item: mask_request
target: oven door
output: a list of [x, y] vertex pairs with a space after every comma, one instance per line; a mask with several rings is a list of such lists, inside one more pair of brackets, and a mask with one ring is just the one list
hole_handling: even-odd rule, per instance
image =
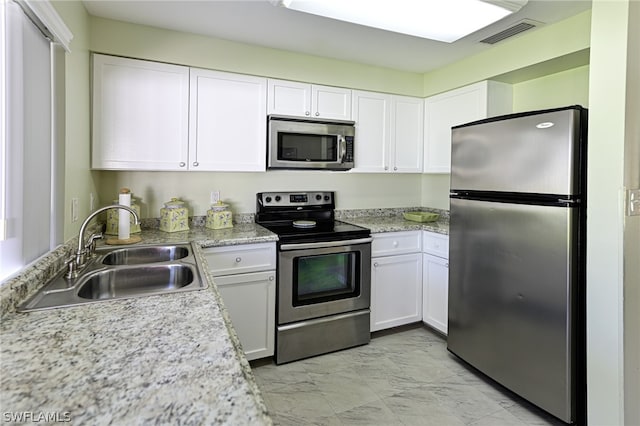
[[370, 308], [371, 252], [371, 238], [361, 239], [313, 243], [281, 244], [278, 255], [278, 325]]

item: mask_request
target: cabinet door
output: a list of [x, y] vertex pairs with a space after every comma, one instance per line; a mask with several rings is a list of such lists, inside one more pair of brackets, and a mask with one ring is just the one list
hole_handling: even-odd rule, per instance
[[451, 127], [489, 117], [509, 113], [512, 108], [512, 92], [509, 84], [490, 81], [483, 81], [425, 99], [424, 173], [450, 173], [451, 149]]
[[372, 258], [371, 301], [371, 331], [376, 331], [420, 321], [422, 317], [422, 254], [416, 253], [406, 255]]
[[93, 60], [92, 117], [92, 169], [129, 170], [186, 170], [188, 151], [189, 67], [94, 54]]
[[198, 69], [191, 69], [190, 103], [191, 107], [189, 143], [189, 169], [207, 171], [264, 171], [266, 167], [266, 79], [257, 77]]
[[215, 281], [223, 300], [224, 305], [229, 313], [233, 326], [241, 342], [246, 358], [250, 360], [272, 356], [274, 352], [275, 318], [275, 299], [276, 291], [275, 270], [266, 272], [233, 275], [217, 277]]
[[393, 172], [418, 173], [422, 172], [423, 151], [424, 139], [423, 133], [424, 107], [424, 100], [419, 98], [399, 96], [392, 96], [391, 121], [391, 159], [390, 164]]
[[352, 116], [355, 122], [355, 163], [354, 172], [383, 172], [388, 169], [389, 144], [390, 128], [389, 123], [391, 99], [390, 95], [380, 93], [360, 91], [353, 91], [353, 101]]
[[312, 108], [311, 108], [313, 117], [318, 118], [338, 120], [351, 120], [351, 108], [352, 94], [350, 89], [325, 86], [312, 85]]
[[268, 82], [268, 114], [274, 114], [307, 117], [311, 116], [311, 85], [304, 83], [290, 81], [269, 79]]
[[422, 314], [423, 322], [447, 335], [448, 313], [448, 260], [427, 254], [423, 254], [423, 299], [422, 304], [423, 310]]

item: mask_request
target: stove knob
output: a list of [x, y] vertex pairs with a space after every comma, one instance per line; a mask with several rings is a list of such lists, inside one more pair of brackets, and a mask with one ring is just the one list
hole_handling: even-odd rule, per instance
[[265, 202], [268, 203], [270, 203], [272, 200], [272, 198], [268, 196], [265, 198]]
[[323, 197], [319, 194], [317, 194], [315, 198], [316, 198], [317, 201], [320, 201], [322, 198]]
[[277, 202], [281, 201], [281, 196], [277, 195], [275, 198], [276, 203]]
[[325, 195], [324, 198], [324, 200], [328, 202], [329, 200], [330, 202], [330, 197], [329, 195]]

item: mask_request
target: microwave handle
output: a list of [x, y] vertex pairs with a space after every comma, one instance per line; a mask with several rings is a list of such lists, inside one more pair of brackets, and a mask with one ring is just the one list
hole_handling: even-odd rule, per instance
[[340, 153], [339, 162], [344, 164], [345, 160], [347, 147], [346, 146], [346, 140], [345, 136], [339, 136], [340, 149]]

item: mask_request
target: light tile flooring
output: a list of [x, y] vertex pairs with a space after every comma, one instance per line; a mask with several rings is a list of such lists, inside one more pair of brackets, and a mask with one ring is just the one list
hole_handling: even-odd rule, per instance
[[370, 344], [337, 352], [277, 366], [271, 361], [260, 360], [252, 363], [253, 371], [275, 425], [291, 426], [316, 425], [405, 425], [409, 426], [428, 425], [444, 426], [469, 425], [477, 426], [524, 425], [564, 425], [552, 417], [520, 398], [479, 377], [446, 350], [446, 343], [442, 337], [422, 326], [410, 326], [395, 331], [375, 334]]

